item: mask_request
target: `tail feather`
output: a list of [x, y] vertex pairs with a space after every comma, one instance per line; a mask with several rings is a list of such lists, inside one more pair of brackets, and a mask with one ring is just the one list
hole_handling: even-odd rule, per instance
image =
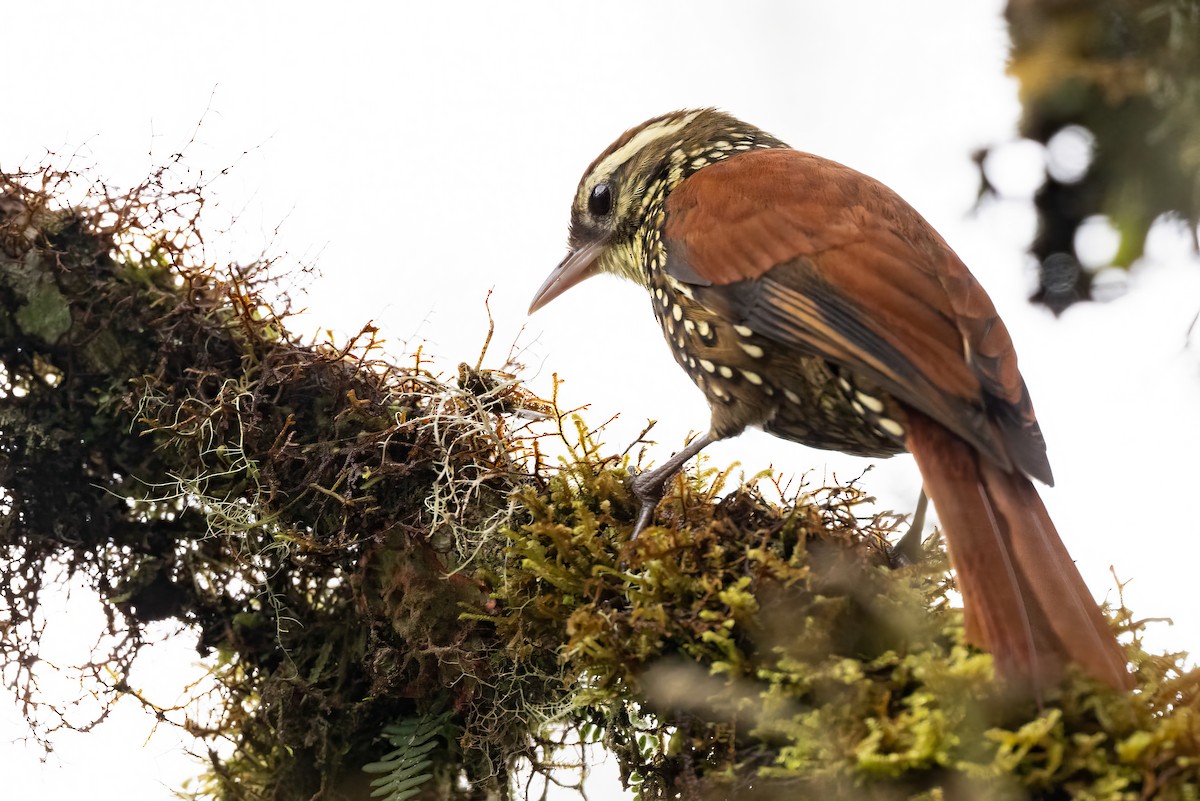
[[908, 446], [917, 460], [928, 493], [938, 512], [963, 601], [967, 640], [993, 653], [999, 674], [1030, 686], [1037, 691], [1058, 681], [1067, 662], [1075, 662], [1097, 678], [1115, 688], [1131, 687], [1123, 651], [1065, 548], [1032, 482], [1020, 472], [1006, 472], [944, 427], [916, 412], [908, 419]]

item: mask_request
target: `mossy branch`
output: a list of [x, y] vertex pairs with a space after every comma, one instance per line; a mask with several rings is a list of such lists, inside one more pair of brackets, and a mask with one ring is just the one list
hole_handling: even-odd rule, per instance
[[[965, 647], [943, 553], [932, 545], [921, 565], [897, 569], [885, 546], [898, 521], [871, 511], [861, 484], [781, 492], [769, 503], [753, 485], [722, 490], [727, 473], [707, 469], [674, 482], [656, 527], [634, 542], [627, 539], [638, 505], [626, 488], [628, 457], [609, 454], [580, 419], [562, 415], [507, 374], [466, 365], [449, 381], [418, 353], [400, 366], [382, 359], [373, 328], [339, 346], [300, 343], [286, 332], [286, 305], [266, 299], [265, 264], [215, 269], [177, 242], [199, 240], [196, 217], [162, 211], [203, 207], [188, 191], [165, 192], [162, 181], [72, 207], [58, 207], [51, 189], [34, 189], [0, 177], [0, 488], [0, 535], [6, 581], [0, 584], [0, 673], [40, 733], [61, 725], [88, 728], [37, 691], [39, 603], [55, 564], [89, 581], [107, 603], [110, 649], [94, 655], [88, 690], [109, 702], [125, 693], [153, 706], [127, 679], [153, 621], [172, 619], [198, 633], [219, 712], [203, 718], [184, 707], [154, 710], [205, 742], [220, 741], [197, 795], [229, 799], [362, 798], [371, 793], [362, 766], [383, 763], [394, 797], [485, 798], [528, 795], [532, 775], [556, 782], [592, 743], [610, 749], [639, 798], [1195, 798], [1200, 790], [1200, 683], [1179, 655], [1148, 655], [1126, 609], [1112, 612], [1139, 680], [1136, 694], [1118, 695], [1076, 675], [1042, 707], [1004, 695], [987, 656]], [[393, 759], [378, 738], [393, 721], [432, 721], [448, 709], [450, 741], [438, 748], [427, 727]], [[551, 464], [552, 441], [566, 454]]]

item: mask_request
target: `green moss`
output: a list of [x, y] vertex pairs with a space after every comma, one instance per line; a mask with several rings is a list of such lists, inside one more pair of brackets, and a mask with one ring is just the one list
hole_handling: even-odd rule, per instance
[[[513, 564], [493, 590], [502, 607], [521, 610], [519, 618], [496, 619], [510, 642], [542, 642], [557, 649], [558, 682], [573, 704], [566, 720], [606, 720], [606, 742], [618, 753], [626, 777], [636, 777], [640, 798], [667, 798], [680, 791], [704, 797], [799, 797], [919, 799], [962, 797], [1006, 799], [1134, 798], [1154, 787], [1154, 798], [1191, 798], [1198, 787], [1195, 677], [1175, 658], [1149, 658], [1139, 650], [1135, 628], [1129, 656], [1138, 668], [1139, 689], [1132, 695], [1116, 693], [1077, 674], [1043, 704], [1010, 695], [995, 678], [991, 658], [964, 645], [960, 611], [947, 604], [949, 581], [944, 553], [931, 546], [922, 565], [898, 569], [889, 565], [884, 539], [893, 526], [845, 527], [865, 498], [851, 488], [828, 488], [804, 494], [782, 507], [767, 504], [745, 487], [715, 507], [703, 476], [678, 482], [660, 512], [663, 522], [632, 543], [626, 539], [636, 505], [623, 486], [621, 465], [580, 460], [550, 479], [545, 493], [523, 495], [532, 520], [512, 535]], [[654, 745], [649, 751], [631, 745], [627, 719], [617, 709], [641, 709]], [[1129, 614], [1121, 609], [1114, 626], [1128, 627]]]
[[[1185, 655], [1147, 655], [1127, 609], [1113, 613], [1137, 672], [1137, 691], [1120, 695], [1075, 674], [1041, 705], [1005, 694], [988, 656], [966, 647], [944, 552], [930, 543], [921, 564], [897, 569], [888, 554], [899, 523], [875, 513], [859, 485], [812, 488], [782, 500], [767, 476], [743, 488], [722, 487], [731, 471], [704, 470], [673, 480], [654, 527], [628, 540], [640, 504], [627, 490], [628, 460], [607, 454], [580, 418], [529, 424], [512, 411], [553, 409], [501, 374], [467, 367], [455, 383], [441, 379], [419, 355], [401, 367], [382, 361], [370, 330], [342, 349], [298, 344], [254, 291], [254, 270], [200, 268], [158, 236], [144, 254], [112, 255], [121, 232], [103, 229], [99, 212], [46, 214], [46, 197], [11, 189], [0, 205], [0, 363], [17, 392], [0, 399], [7, 449], [0, 451], [0, 545], [5, 553], [0, 651], [11, 665], [38, 658], [36, 604], [56, 563], [90, 583], [107, 602], [107, 654], [96, 654], [99, 679], [86, 690], [108, 702], [137, 693], [128, 678], [153, 622], [173, 618], [193, 629], [219, 688], [205, 703], [218, 711], [204, 726], [168, 708], [152, 710], [203, 739], [232, 742], [232, 754], [213, 758], [198, 795], [224, 799], [361, 798], [370, 792], [361, 766], [382, 761], [390, 724], [450, 716], [421, 789], [448, 798], [496, 797], [509, 790], [522, 766], [544, 774], [578, 757], [570, 738], [605, 745], [641, 798], [1065, 799], [1196, 799], [1200, 780], [1200, 676], [1185, 671]], [[37, 286], [54, 286], [73, 323], [51, 343], [11, 325]], [[559, 464], [544, 461], [545, 437], [569, 448]], [[30, 219], [55, 221], [28, 236]], [[132, 197], [134, 212], [154, 200]], [[41, 703], [36, 685], [20, 690]]]
[[69, 329], [71, 325], [70, 309], [66, 300], [53, 283], [45, 282], [31, 287], [26, 297], [26, 302], [16, 310], [15, 319], [17, 324], [25, 334], [36, 338], [49, 345], [55, 344]]

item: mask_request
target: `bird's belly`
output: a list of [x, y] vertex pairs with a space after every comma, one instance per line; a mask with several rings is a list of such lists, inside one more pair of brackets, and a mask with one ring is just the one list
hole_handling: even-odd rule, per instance
[[696, 314], [694, 306], [688, 324], [662, 316], [663, 332], [677, 361], [704, 393], [712, 409], [711, 432], [718, 437], [730, 436], [755, 425], [774, 435], [813, 447], [872, 457], [890, 456], [905, 450], [902, 411], [891, 398], [823, 358], [796, 349], [744, 335], [714, 316]]
[[[903, 426], [895, 420], [898, 414], [883, 411], [896, 408], [894, 402], [881, 393], [867, 394], [859, 389], [854, 381], [833, 365], [817, 357], [803, 356], [798, 370], [790, 371], [781, 383], [785, 393], [784, 402], [777, 405], [772, 416], [762, 423], [763, 429], [772, 434], [813, 447], [863, 456], [882, 457], [894, 455], [905, 450]], [[797, 384], [795, 373], [806, 374], [806, 379]], [[877, 411], [863, 403], [864, 396]]]

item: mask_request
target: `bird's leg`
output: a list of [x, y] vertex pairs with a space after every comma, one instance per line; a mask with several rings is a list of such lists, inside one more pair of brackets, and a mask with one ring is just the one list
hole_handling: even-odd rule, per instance
[[891, 550], [890, 555], [893, 563], [899, 566], [913, 565], [920, 560], [923, 530], [928, 503], [928, 497], [923, 486], [908, 531]]
[[683, 449], [675, 454], [659, 467], [633, 477], [629, 483], [629, 488], [641, 502], [641, 510], [631, 538], [636, 538], [651, 522], [653, 513], [664, 493], [667, 481], [679, 471], [683, 464], [717, 439], [709, 432], [693, 440]]

